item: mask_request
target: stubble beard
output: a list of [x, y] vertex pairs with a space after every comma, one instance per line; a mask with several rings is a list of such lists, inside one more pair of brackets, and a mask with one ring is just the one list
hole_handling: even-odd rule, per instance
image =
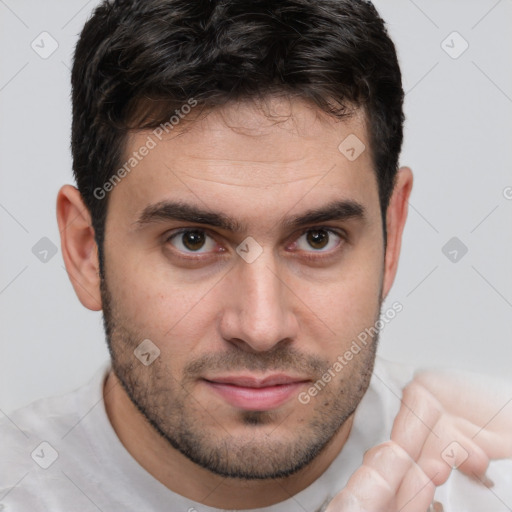
[[[341, 378], [326, 385], [308, 405], [301, 404], [297, 398], [295, 409], [306, 413], [302, 422], [291, 424], [286, 436], [281, 435], [288, 419], [273, 411], [238, 411], [238, 423], [243, 427], [244, 435], [238, 435], [222, 427], [222, 418], [215, 418], [186, 390], [205, 370], [220, 369], [224, 371], [259, 370], [291, 371], [316, 376], [315, 382], [320, 379], [332, 362], [303, 355], [282, 344], [276, 345], [273, 350], [255, 355], [241, 350], [209, 355], [187, 364], [183, 373], [186, 377], [179, 383], [161, 356], [149, 366], [144, 366], [135, 356], [133, 351], [145, 337], [123, 319], [113, 300], [104, 276], [100, 284], [103, 308], [103, 320], [113, 371], [130, 399], [149, 424], [175, 449], [199, 466], [219, 476], [244, 480], [261, 480], [285, 478], [303, 469], [326, 449], [355, 410], [367, 390], [373, 370], [379, 334], [341, 372]], [[262, 429], [271, 433], [263, 434]]]

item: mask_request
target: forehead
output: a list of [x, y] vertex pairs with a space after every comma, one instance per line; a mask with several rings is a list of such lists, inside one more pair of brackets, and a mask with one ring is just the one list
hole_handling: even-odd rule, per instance
[[132, 217], [152, 203], [178, 198], [211, 207], [240, 210], [250, 201], [270, 208], [269, 214], [276, 205], [283, 205], [289, 210], [293, 201], [299, 201], [306, 206], [315, 207], [314, 202], [345, 198], [366, 203], [366, 210], [378, 209], [378, 189], [369, 148], [368, 135], [364, 116], [360, 111], [342, 121], [324, 113], [302, 100], [272, 99], [263, 104], [252, 102], [234, 103], [199, 116], [192, 112], [172, 128], [140, 131], [130, 134], [121, 166], [139, 154], [136, 163], [111, 193], [109, 210], [116, 208], [129, 209]]

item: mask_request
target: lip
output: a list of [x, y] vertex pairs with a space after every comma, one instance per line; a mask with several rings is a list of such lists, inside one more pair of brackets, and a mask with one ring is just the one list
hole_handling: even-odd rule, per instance
[[215, 377], [210, 379], [203, 379], [203, 382], [213, 391], [234, 407], [240, 408], [246, 410], [269, 410], [274, 409], [282, 405], [293, 396], [297, 396], [299, 389], [310, 380], [281, 374], [277, 374], [261, 378], [246, 375], [234, 376]]
[[290, 384], [296, 382], [303, 382], [309, 379], [299, 377], [295, 377], [284, 374], [274, 374], [262, 378], [258, 378], [252, 375], [223, 376], [210, 378], [205, 380], [216, 383], [225, 384], [230, 384], [236, 386], [255, 388], [259, 388], [280, 385]]

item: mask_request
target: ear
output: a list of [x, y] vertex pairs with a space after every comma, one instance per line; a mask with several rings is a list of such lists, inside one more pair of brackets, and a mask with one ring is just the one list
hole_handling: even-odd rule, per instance
[[62, 253], [68, 275], [75, 291], [81, 303], [90, 310], [97, 311], [102, 309], [100, 289], [99, 264], [97, 245], [95, 241], [90, 214], [82, 199], [80, 192], [74, 187], [70, 185], [64, 185], [59, 191], [57, 199], [57, 219], [60, 233]]
[[394, 281], [398, 265], [401, 246], [402, 235], [406, 220], [408, 211], [408, 202], [412, 188], [413, 182], [413, 177], [411, 169], [407, 167], [403, 167], [398, 170], [395, 186], [388, 207], [386, 216], [387, 236], [387, 245], [386, 249], [382, 298], [383, 300], [388, 294]]

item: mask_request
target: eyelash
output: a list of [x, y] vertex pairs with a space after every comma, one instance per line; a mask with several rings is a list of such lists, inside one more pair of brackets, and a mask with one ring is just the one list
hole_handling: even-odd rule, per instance
[[[312, 231], [324, 231], [331, 235], [337, 236], [340, 240], [335, 248], [328, 251], [315, 250], [307, 251], [304, 257], [307, 259], [318, 261], [323, 258], [327, 258], [338, 252], [339, 248], [343, 243], [348, 241], [348, 237], [344, 231], [325, 226], [313, 226], [301, 232], [293, 242], [294, 243], [303, 236]], [[205, 234], [209, 237], [216, 241], [214, 236], [205, 229], [189, 227], [191, 228], [184, 228], [174, 231], [165, 238], [165, 243], [170, 243], [171, 240], [185, 233], [193, 231], [198, 231]], [[204, 253], [184, 252], [179, 249], [173, 248], [179, 255], [181, 257], [190, 260], [202, 260], [206, 258], [203, 254], [211, 254], [208, 252]], [[225, 252], [225, 249], [224, 249], [218, 252]]]

